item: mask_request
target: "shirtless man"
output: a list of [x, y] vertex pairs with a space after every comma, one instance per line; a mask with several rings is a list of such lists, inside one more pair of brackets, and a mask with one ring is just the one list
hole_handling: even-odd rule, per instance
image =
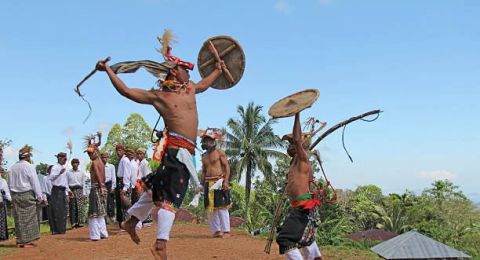
[[315, 212], [315, 207], [321, 204], [310, 190], [310, 183], [313, 179], [313, 170], [309, 160], [309, 156], [310, 134], [302, 134], [301, 129], [299, 112], [295, 116], [295, 120], [293, 128], [293, 135], [286, 135], [281, 139], [289, 141], [287, 152], [292, 158], [290, 167], [287, 178], [286, 190], [290, 200], [291, 207], [287, 217], [278, 231], [276, 240], [279, 246], [280, 254], [286, 254], [286, 259], [304, 259], [298, 248], [302, 248], [307, 259], [313, 259], [317, 260], [322, 259], [320, 251], [315, 241], [316, 225], [314, 218]]
[[187, 189], [190, 175], [199, 187], [198, 178], [196, 174], [192, 156], [195, 152], [198, 123], [198, 116], [195, 95], [205, 91], [222, 73], [223, 63], [217, 63], [215, 70], [209, 75], [196, 84], [189, 80], [188, 69], [193, 69], [193, 64], [176, 59], [162, 63], [168, 69], [166, 78], [159, 80], [162, 88], [149, 90], [130, 88], [116, 75], [110, 66], [103, 61], [99, 61], [96, 66], [97, 70], [106, 72], [115, 88], [120, 94], [137, 103], [152, 105], [162, 116], [166, 126], [165, 135], [168, 140], [168, 146], [163, 152], [161, 165], [151, 180], [152, 193], [147, 192], [143, 193], [139, 200], [128, 211], [130, 218], [121, 225], [129, 234], [134, 242], [139, 243], [140, 241], [135, 231], [135, 227], [138, 222], [146, 219], [151, 212], [152, 206], [152, 200], [155, 205], [160, 208], [158, 212], [157, 239], [151, 251], [156, 259], [167, 259], [166, 243], [169, 239], [169, 235], [175, 216], [175, 209], [181, 206]]
[[[227, 238], [230, 234], [230, 222], [228, 208], [231, 208], [231, 199], [230, 197], [228, 179], [229, 181], [230, 171], [228, 161], [225, 152], [217, 148], [216, 145], [215, 136], [205, 133], [202, 137], [201, 141], [202, 147], [206, 152], [202, 158], [202, 167], [201, 182], [204, 186], [204, 205], [207, 210], [208, 208], [208, 219], [210, 227], [214, 237]], [[210, 190], [210, 187], [219, 180], [222, 180], [222, 187], [219, 189]]]
[[108, 238], [108, 232], [107, 232], [105, 219], [106, 213], [106, 203], [107, 189], [105, 185], [105, 166], [100, 158], [98, 148], [95, 143], [91, 143], [86, 150], [91, 161], [90, 175], [91, 179], [91, 190], [89, 196], [88, 222], [89, 232], [89, 236], [92, 241], [96, 241]]

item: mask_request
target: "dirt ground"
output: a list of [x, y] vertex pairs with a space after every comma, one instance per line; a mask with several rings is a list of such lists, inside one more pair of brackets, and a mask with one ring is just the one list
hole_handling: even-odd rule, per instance
[[[156, 226], [146, 227], [139, 231], [141, 242], [139, 246], [132, 242], [126, 232], [120, 232], [117, 225], [108, 225], [109, 239], [93, 242], [88, 239], [88, 231], [86, 227], [69, 231], [64, 235], [42, 235], [41, 239], [37, 241], [38, 247], [21, 249], [15, 248], [15, 239], [0, 243], [0, 248], [10, 248], [6, 254], [0, 255], [0, 259], [22, 259], [26, 260], [45, 259], [153, 259], [150, 250], [155, 238]], [[263, 252], [266, 240], [250, 236], [239, 230], [233, 230], [231, 237], [227, 239], [211, 238], [208, 226], [185, 223], [175, 223], [172, 231], [167, 253], [169, 260], [186, 259], [285, 259], [278, 254], [278, 246], [273, 242], [270, 256]]]

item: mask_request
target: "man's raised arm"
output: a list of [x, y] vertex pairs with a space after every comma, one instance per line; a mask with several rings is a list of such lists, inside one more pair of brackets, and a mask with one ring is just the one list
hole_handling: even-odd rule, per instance
[[101, 71], [105, 71], [109, 77], [113, 85], [116, 89], [121, 95], [134, 101], [138, 103], [145, 104], [153, 104], [155, 98], [155, 94], [149, 91], [142, 89], [132, 88], [128, 88], [124, 82], [120, 79], [105, 61], [98, 61], [96, 67], [97, 70]]
[[303, 147], [302, 132], [300, 124], [300, 113], [296, 113], [295, 116], [295, 120], [293, 128], [293, 136], [294, 144], [296, 152], [296, 156], [299, 160], [304, 161], [308, 160], [307, 159], [307, 155]]
[[208, 89], [213, 83], [222, 73], [223, 72], [222, 67], [223, 62], [221, 63], [217, 62], [216, 65], [216, 69], [209, 75], [201, 80], [196, 84], [194, 85], [196, 90], [196, 94], [201, 93]]

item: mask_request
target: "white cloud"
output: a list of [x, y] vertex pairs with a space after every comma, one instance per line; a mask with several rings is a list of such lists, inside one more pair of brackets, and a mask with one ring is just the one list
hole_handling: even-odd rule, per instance
[[75, 128], [73, 127], [69, 127], [65, 128], [63, 131], [62, 129], [62, 134], [64, 135], [68, 135], [67, 136], [72, 134], [75, 130]]
[[96, 127], [96, 131], [99, 131], [103, 133], [101, 134], [108, 134], [108, 133], [114, 124], [113, 123], [105, 122], [102, 122], [98, 123]]
[[12, 159], [12, 158], [14, 159], [18, 157], [18, 152], [14, 147], [10, 146], [6, 147], [3, 150], [4, 154], [3, 152], [4, 157], [8, 159]]
[[277, 0], [274, 5], [274, 10], [279, 13], [286, 14], [284, 15], [290, 14], [292, 10], [292, 6], [285, 0]]
[[456, 178], [456, 175], [446, 170], [434, 170], [432, 171], [421, 171], [417, 173], [417, 176], [421, 178], [429, 179], [434, 180], [440, 180], [447, 179], [452, 180]]

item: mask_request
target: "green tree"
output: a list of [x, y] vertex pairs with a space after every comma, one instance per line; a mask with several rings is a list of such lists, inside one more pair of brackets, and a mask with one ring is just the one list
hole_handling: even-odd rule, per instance
[[37, 165], [36, 164], [36, 169], [37, 173], [44, 174], [42, 175], [47, 175], [48, 165], [49, 167], [49, 165], [45, 163], [41, 163]]
[[108, 151], [111, 157], [110, 163], [117, 165], [119, 159], [116, 154], [115, 148], [117, 144], [122, 144], [128, 147], [136, 149], [141, 147], [146, 148], [152, 148], [153, 146], [150, 140], [151, 129], [140, 114], [136, 113], [132, 113], [127, 119], [122, 128], [118, 123], [113, 125], [113, 126], [108, 134], [105, 144], [102, 148], [102, 152]]
[[119, 159], [116, 154], [115, 150], [115, 146], [120, 143], [123, 143], [122, 133], [122, 129], [120, 125], [121, 124], [115, 123], [112, 127], [108, 134], [107, 139], [104, 146], [101, 148], [102, 152], [108, 152], [110, 155], [110, 163], [111, 163], [115, 165], [117, 164]]
[[127, 120], [123, 126], [122, 131], [122, 139], [125, 146], [134, 148], [135, 149], [142, 147], [145, 148], [149, 148], [154, 147], [150, 140], [152, 130], [141, 115], [137, 113], [132, 113], [127, 119]]
[[273, 133], [272, 125], [277, 121], [273, 119], [268, 120], [261, 114], [262, 107], [250, 102], [245, 109], [241, 104], [237, 108], [240, 118], [236, 119], [232, 118], [227, 121], [228, 130], [226, 136], [226, 151], [227, 155], [232, 156], [236, 159], [235, 167], [232, 172], [238, 182], [241, 178], [242, 174], [245, 173], [245, 200], [247, 212], [248, 210], [253, 175], [256, 170], [261, 171], [267, 180], [272, 176], [272, 166], [268, 159], [276, 159], [286, 155], [276, 149], [282, 148], [283, 144], [280, 138]]
[[380, 188], [374, 185], [363, 185], [365, 186], [360, 186], [353, 192], [352, 197], [349, 202], [350, 202], [349, 209], [352, 215], [353, 219], [360, 229], [365, 230], [371, 229], [376, 227], [377, 223], [380, 223], [380, 218], [376, 212], [376, 206], [382, 204], [383, 196]]
[[3, 149], [10, 145], [11, 144], [11, 140], [7, 139], [2, 139], [4, 140], [0, 140], [0, 167], [2, 167], [8, 162], [4, 161], [3, 153]]
[[376, 205], [374, 209], [374, 213], [378, 218], [377, 227], [399, 234], [411, 229], [411, 221], [412, 217], [409, 213], [410, 209], [413, 205], [414, 201], [414, 194], [408, 191], [401, 195], [394, 193], [390, 194], [386, 197], [381, 205]]
[[420, 197], [419, 196], [411, 209], [411, 214], [414, 218], [412, 226], [420, 232], [434, 239], [475, 256], [480, 255], [480, 247], [478, 242], [480, 241], [480, 212], [471, 201], [468, 200], [458, 186], [447, 180], [435, 181], [430, 188], [424, 190]]

